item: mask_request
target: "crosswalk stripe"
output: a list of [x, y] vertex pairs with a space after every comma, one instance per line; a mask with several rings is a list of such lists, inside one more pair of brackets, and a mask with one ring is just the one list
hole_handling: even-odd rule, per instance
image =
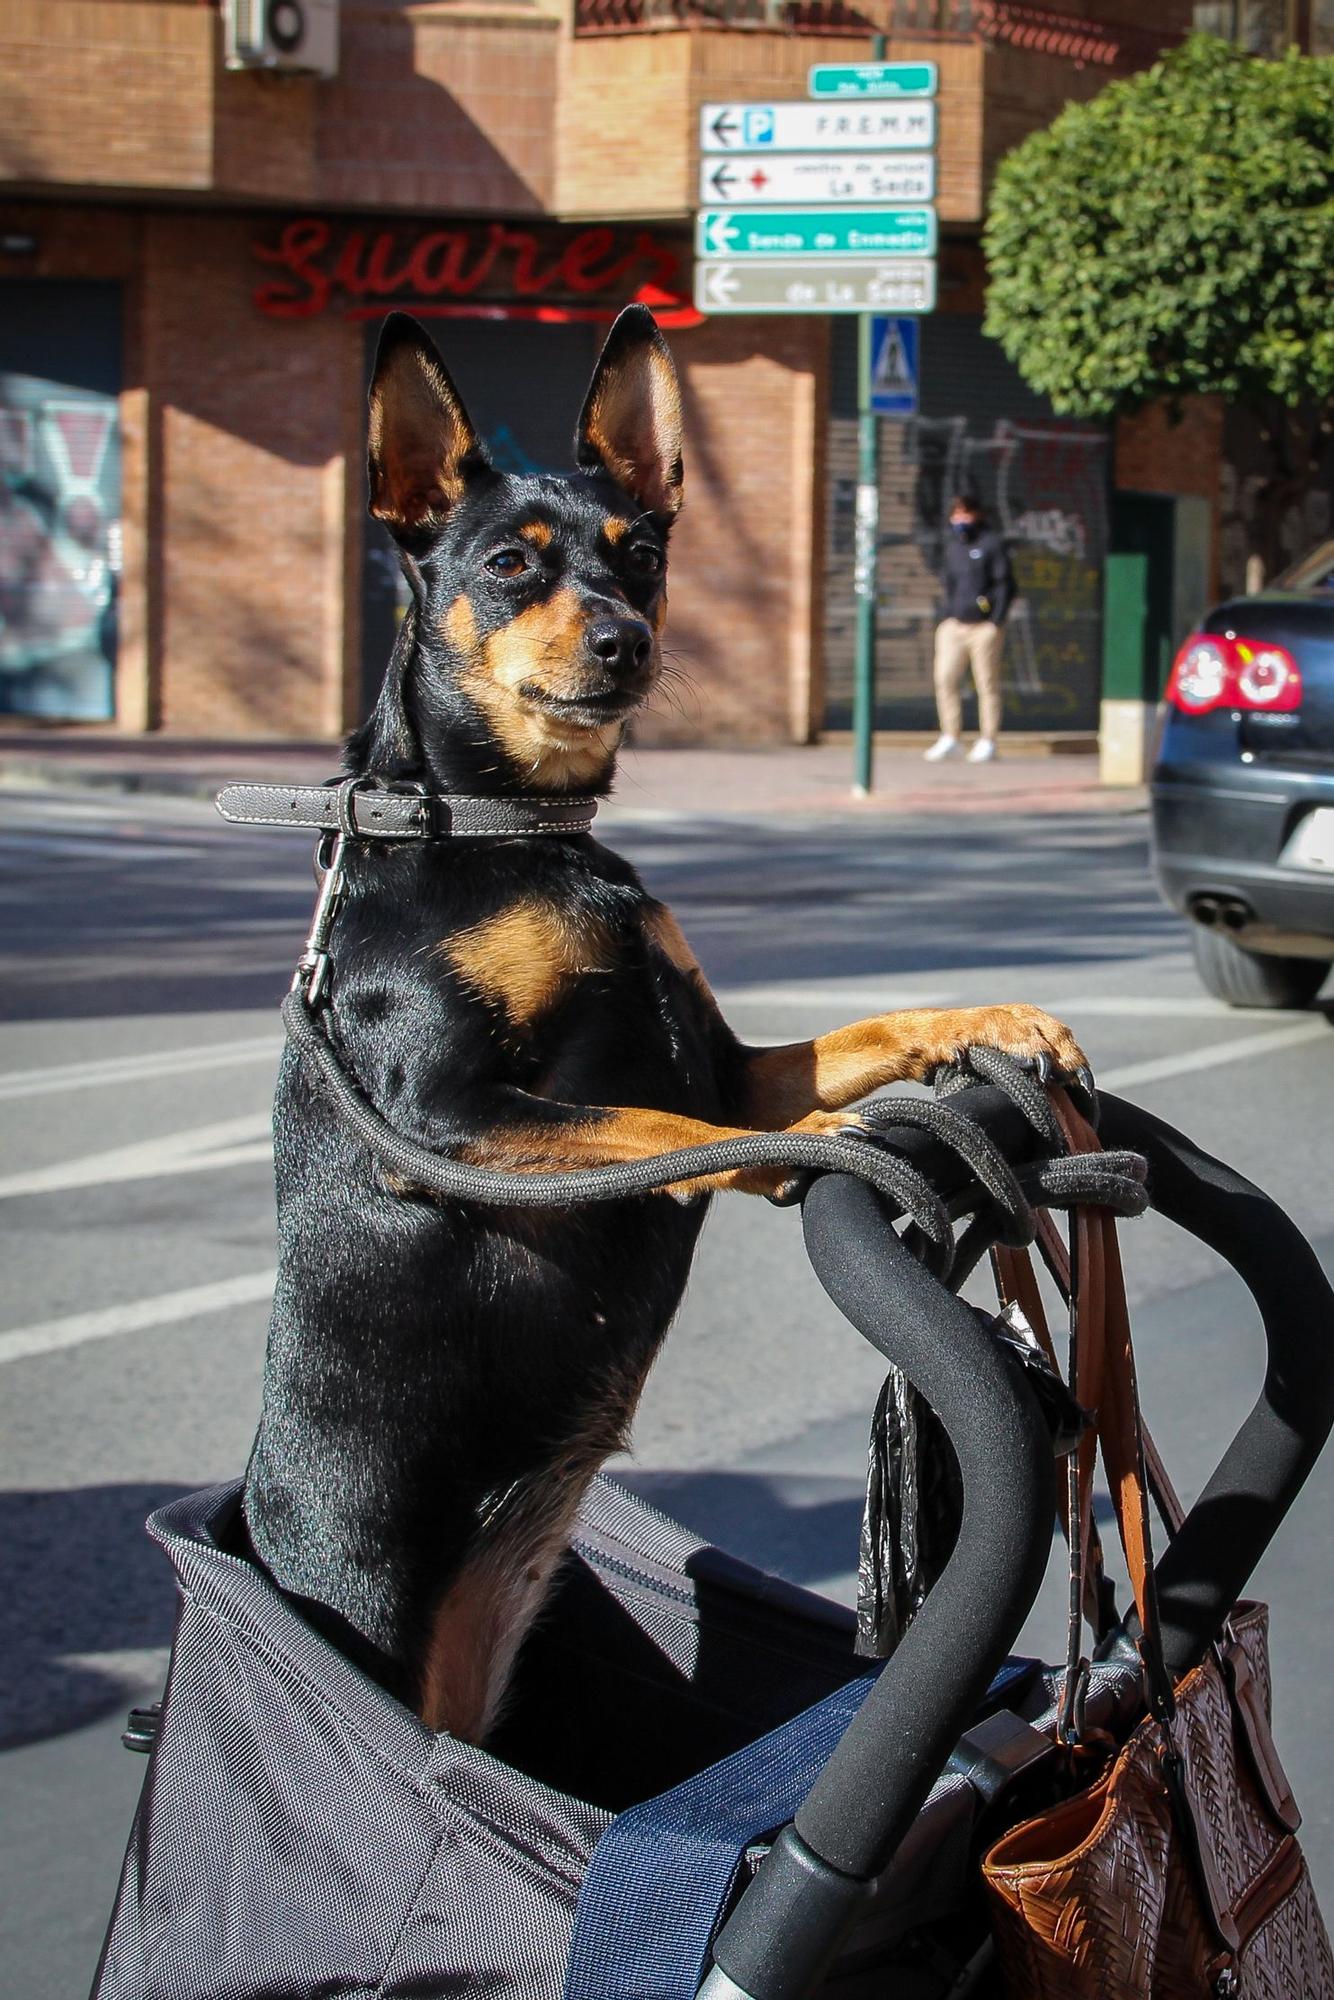
[[1322, 1015], [1257, 1034], [1240, 1037], [1172, 1055], [1116, 1067], [1098, 1074], [1097, 1081], [1101, 1086], [1118, 1091], [1209, 1069], [1240, 1060], [1252, 1060], [1263, 1055], [1278, 1053], [1331, 1036], [1330, 1027]]
[[104, 1308], [0, 1332], [0, 1365], [93, 1341], [122, 1335], [270, 1299], [277, 1273], [269, 1269]]
[[0, 1199], [64, 1192], [80, 1188], [177, 1175], [267, 1160], [271, 1153], [270, 1115], [266, 1112], [195, 1127], [0, 1179]]
[[147, 1079], [214, 1070], [250, 1062], [275, 1060], [282, 1046], [281, 1037], [272, 1034], [241, 1040], [140, 1053], [27, 1070], [0, 1073], [0, 1101], [70, 1090], [134, 1082]]

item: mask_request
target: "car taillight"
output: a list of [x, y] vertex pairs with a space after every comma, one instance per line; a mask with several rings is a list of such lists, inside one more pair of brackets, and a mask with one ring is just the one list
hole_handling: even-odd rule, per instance
[[1166, 700], [1188, 713], [1200, 713], [1219, 705], [1226, 693], [1229, 676], [1229, 660], [1223, 642], [1203, 635], [1192, 635], [1183, 645], [1174, 662], [1166, 692]]
[[1284, 648], [1268, 642], [1253, 642], [1238, 638], [1233, 642], [1237, 656], [1236, 685], [1240, 707], [1288, 711], [1297, 709], [1301, 705], [1302, 687], [1300, 672], [1294, 659]]
[[1297, 663], [1286, 649], [1269, 641], [1252, 640], [1236, 634], [1195, 634], [1187, 638], [1175, 658], [1164, 698], [1183, 713], [1202, 714], [1220, 706], [1242, 711], [1291, 712], [1301, 707], [1302, 683]]

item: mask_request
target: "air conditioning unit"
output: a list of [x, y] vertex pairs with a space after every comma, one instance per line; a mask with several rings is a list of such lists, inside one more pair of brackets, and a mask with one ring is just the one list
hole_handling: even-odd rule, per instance
[[225, 66], [230, 69], [253, 69], [305, 73], [328, 77], [337, 74], [339, 0], [223, 0]]

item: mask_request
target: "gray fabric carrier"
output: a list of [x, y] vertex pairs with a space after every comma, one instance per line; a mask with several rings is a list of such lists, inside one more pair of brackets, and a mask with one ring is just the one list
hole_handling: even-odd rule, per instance
[[[619, 1811], [675, 1784], [780, 1724], [866, 1669], [854, 1656], [852, 1614], [727, 1556], [601, 1477], [592, 1486], [554, 1608], [527, 1648], [497, 1755], [431, 1732], [317, 1634], [259, 1571], [222, 1547], [239, 1502], [239, 1481], [190, 1496], [154, 1514], [148, 1528], [174, 1565], [182, 1601], [162, 1719], [133, 1830], [93, 2000], [438, 2000], [460, 1994], [492, 2000], [561, 2000], [580, 1886], [594, 1848]], [[940, 1778], [829, 1990], [849, 2000], [882, 1996], [888, 1966], [918, 1967], [901, 1991], [914, 1996], [945, 1990], [921, 1979], [922, 1953], [904, 1942], [964, 1902], [977, 1793], [959, 1769]], [[1035, 1680], [1025, 1707], [1045, 1709], [1051, 1681]]]

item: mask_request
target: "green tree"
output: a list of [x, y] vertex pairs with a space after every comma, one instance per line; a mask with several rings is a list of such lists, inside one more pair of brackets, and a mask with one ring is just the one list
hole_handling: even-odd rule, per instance
[[997, 173], [984, 238], [990, 274], [985, 324], [1029, 383], [1065, 414], [1108, 417], [1165, 397], [1174, 406], [1190, 394], [1215, 394], [1255, 412], [1271, 457], [1271, 471], [1259, 500], [1259, 554], [1274, 567], [1282, 512], [1320, 478], [1334, 432], [1334, 60], [1289, 55], [1261, 61], [1214, 37], [1196, 34], [1151, 68], [1067, 109], [1004, 158]]

